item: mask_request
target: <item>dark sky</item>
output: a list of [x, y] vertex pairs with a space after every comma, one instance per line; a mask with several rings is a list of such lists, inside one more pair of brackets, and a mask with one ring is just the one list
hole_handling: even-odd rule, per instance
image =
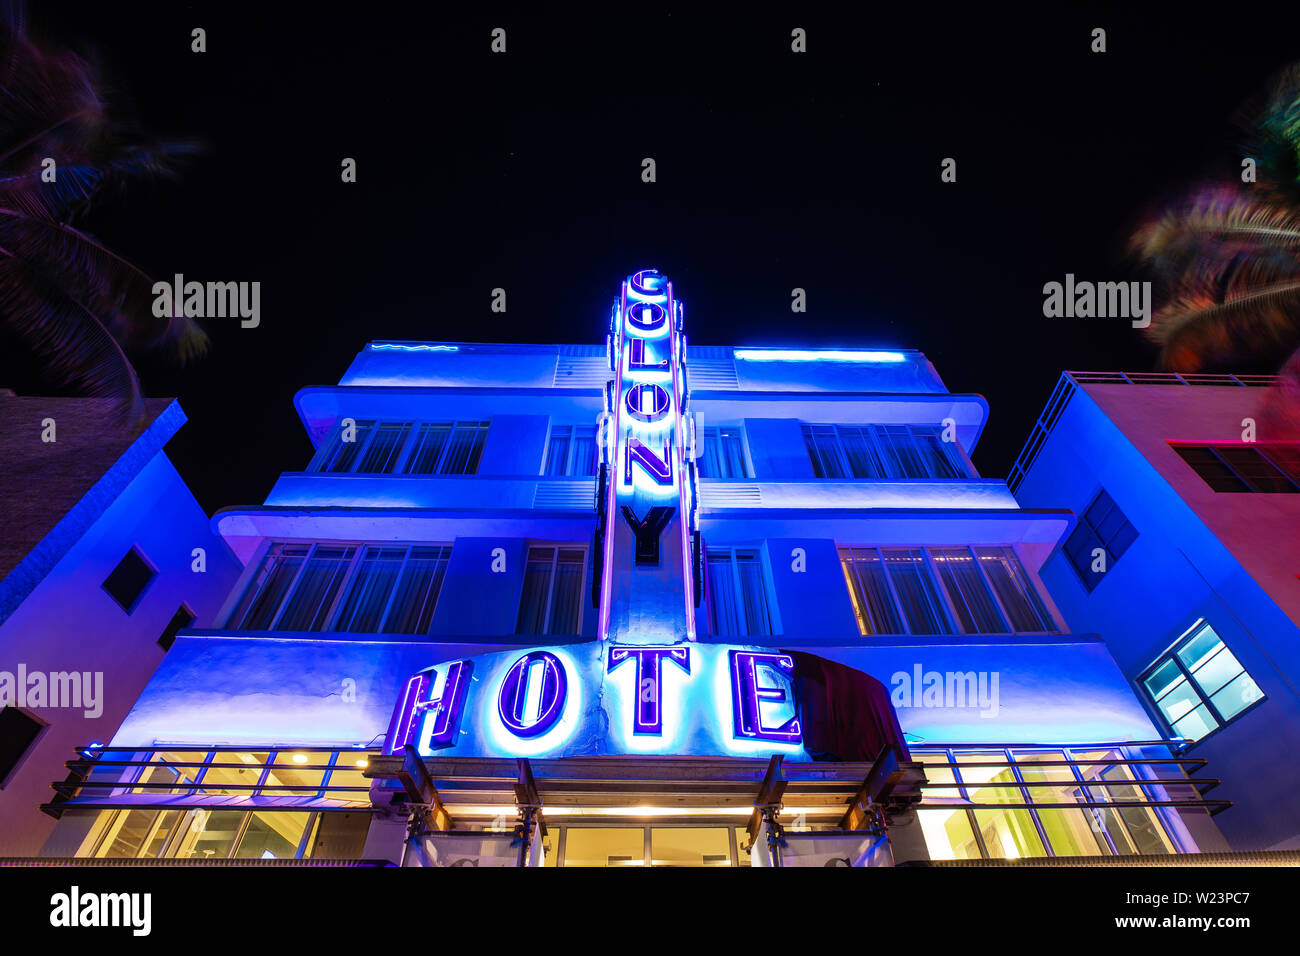
[[[668, 272], [687, 307], [688, 335], [698, 344], [908, 347], [924, 350], [952, 391], [984, 394], [992, 416], [974, 460], [985, 475], [1005, 475], [1061, 369], [1151, 369], [1155, 353], [1124, 320], [1044, 319], [1042, 285], [1070, 273], [1099, 281], [1141, 278], [1123, 252], [1127, 234], [1143, 211], [1205, 175], [1237, 175], [1233, 110], [1300, 52], [1295, 26], [1254, 5], [1235, 16], [1117, 7], [948, 12], [931, 4], [861, 5], [858, 13], [808, 15], [804, 4], [711, 20], [669, 3], [646, 13], [457, 13], [454, 5], [361, 5], [331, 16], [329, 4], [268, 12], [269, 4], [106, 4], [36, 4], [28, 29], [44, 42], [96, 56], [112, 102], [157, 136], [201, 139], [207, 147], [174, 181], [135, 187], [90, 219], [90, 230], [155, 276], [262, 282], [262, 326], [246, 331], [233, 319], [209, 321], [210, 356], [183, 371], [140, 362], [146, 395], [178, 395], [191, 421], [167, 449], [205, 509], [260, 502], [280, 471], [302, 469], [311, 451], [290, 400], [299, 387], [334, 382], [368, 339], [598, 342], [620, 278], [646, 265]], [[489, 53], [491, 27], [508, 29], [508, 53]], [[808, 54], [790, 53], [790, 29], [808, 30]], [[192, 27], [208, 29], [208, 53], [189, 52]], [[1108, 29], [1108, 53], [1089, 52], [1092, 27]], [[358, 183], [340, 182], [342, 157], [358, 159]], [[808, 313], [791, 315], [790, 290], [807, 289]], [[939, 162], [957, 158], [958, 183], [940, 183]], [[489, 311], [492, 288], [507, 289], [508, 314]], [[659, 181], [642, 184], [640, 160], [655, 157]]]

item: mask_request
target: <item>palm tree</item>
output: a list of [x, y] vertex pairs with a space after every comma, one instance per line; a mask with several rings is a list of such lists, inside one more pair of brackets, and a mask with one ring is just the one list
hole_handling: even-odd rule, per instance
[[1160, 346], [1159, 365], [1167, 370], [1192, 372], [1241, 364], [1280, 366], [1278, 384], [1267, 391], [1257, 416], [1257, 435], [1273, 439], [1300, 439], [1300, 63], [1282, 70], [1263, 99], [1242, 112], [1244, 155], [1256, 160], [1257, 182], [1231, 181], [1200, 186], [1167, 210], [1146, 219], [1133, 234], [1131, 248], [1156, 277], [1162, 303], [1155, 311], [1145, 335]]
[[96, 200], [131, 177], [169, 174], [177, 157], [193, 150], [184, 144], [146, 142], [130, 136], [108, 113], [90, 64], [72, 53], [42, 51], [26, 35], [12, 13], [8, 24], [0, 23], [0, 320], [9, 336], [38, 363], [43, 375], [74, 394], [107, 398], [121, 418], [138, 425], [143, 409], [140, 385], [127, 351], [156, 350], [184, 362], [206, 350], [207, 337], [193, 320], [179, 314], [158, 318], [152, 311], [152, 281], [138, 268], [71, 224]]

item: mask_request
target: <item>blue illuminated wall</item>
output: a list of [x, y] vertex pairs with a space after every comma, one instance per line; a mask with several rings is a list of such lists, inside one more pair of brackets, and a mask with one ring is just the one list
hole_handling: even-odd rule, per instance
[[1138, 532], [1133, 543], [1090, 593], [1060, 549], [1049, 552], [1040, 573], [1071, 628], [1101, 634], [1125, 679], [1136, 689], [1140, 675], [1198, 620], [1207, 620], [1265, 694], [1265, 700], [1186, 750], [1189, 756], [1206, 758], [1206, 774], [1224, 780], [1212, 796], [1234, 801], [1234, 807], [1214, 817], [1235, 850], [1300, 847], [1300, 775], [1291, 756], [1300, 749], [1300, 629], [1300, 584], [1294, 575], [1300, 567], [1300, 494], [1216, 494], [1168, 445], [1169, 440], [1240, 441], [1243, 419], [1257, 414], [1263, 389], [1227, 386], [1071, 384], [1071, 396], [1018, 488], [1017, 497], [1024, 507], [1064, 506], [1081, 515], [1104, 488]]

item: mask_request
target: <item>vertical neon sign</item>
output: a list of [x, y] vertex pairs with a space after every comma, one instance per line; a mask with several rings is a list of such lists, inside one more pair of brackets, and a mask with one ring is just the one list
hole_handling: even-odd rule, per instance
[[[618, 642], [652, 643], [695, 638], [694, 596], [689, 523], [693, 501], [687, 469], [684, 405], [684, 340], [681, 333], [682, 309], [666, 276], [649, 268], [635, 273], [623, 282], [611, 319], [609, 346], [614, 382], [606, 401], [607, 473], [601, 590], [600, 637]], [[661, 597], [681, 589], [683, 617], [666, 620]], [[639, 609], [651, 590], [661, 596], [658, 612], [651, 616]], [[671, 542], [670, 560], [660, 561], [660, 542]], [[655, 634], [644, 633], [644, 622], [653, 616]]]

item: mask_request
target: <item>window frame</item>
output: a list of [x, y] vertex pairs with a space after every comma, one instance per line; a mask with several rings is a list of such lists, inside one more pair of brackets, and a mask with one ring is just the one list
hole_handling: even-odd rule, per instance
[[[1268, 696], [1212, 624], [1205, 618], [1199, 618], [1145, 668], [1141, 670], [1133, 682], [1140, 697], [1170, 738], [1183, 741], [1183, 750], [1191, 749], [1267, 701]], [[1193, 713], [1202, 704], [1215, 724], [1208, 732], [1192, 741], [1178, 733], [1160, 707], [1157, 699], [1150, 691], [1145, 682], [1171, 659], [1187, 686], [1195, 693], [1199, 703], [1182, 716]], [[1178, 654], [1208, 629], [1241, 666], [1241, 671], [1207, 695], [1193, 672], [1187, 668]], [[1246, 675], [1260, 692], [1260, 697], [1240, 710], [1230, 718], [1225, 719], [1211, 698], [1243, 674]]]
[[[381, 624], [386, 623], [413, 552], [417, 548], [446, 548], [446, 559], [449, 565], [453, 550], [453, 542], [420, 542], [330, 541], [291, 539], [274, 539], [267, 542], [256, 559], [249, 564], [252, 572], [245, 587], [237, 592], [239, 596], [225, 616], [225, 629], [254, 631], [258, 633], [275, 632], [302, 580], [302, 576], [319, 547], [354, 548], [348, 567], [328, 608], [319, 631], [283, 631], [289, 633], [365, 635], [390, 635], [411, 638], [427, 635], [385, 631], [337, 631], [338, 619], [355, 582], [367, 548], [404, 548], [404, 554], [391, 591], [387, 598], [379, 619]], [[251, 593], [273, 548], [279, 545], [304, 545], [308, 548], [265, 628], [251, 629], [240, 628], [234, 617]], [[445, 574], [434, 605], [434, 616], [445, 582]], [[241, 617], [246, 617], [251, 607], [251, 601]]]
[[[125, 614], [130, 615], [138, 608], [145, 595], [157, 579], [160, 573], [158, 566], [148, 558], [141, 547], [136, 543], [132, 543], [110, 572], [100, 581], [100, 588]], [[125, 605], [108, 589], [108, 582], [133, 553], [142, 565], [152, 573], [134, 597], [129, 605]]]
[[[900, 632], [862, 632], [862, 616], [858, 612], [854, 590], [846, 580], [846, 589], [860, 637], [868, 638], [877, 637], [951, 637], [1060, 635], [1062, 631], [1060, 624], [1031, 573], [1026, 569], [1019, 553], [1010, 545], [959, 544], [955, 545], [842, 545], [837, 542], [836, 547], [842, 568], [846, 558], [855, 576], [858, 589], [866, 594], [853, 551], [873, 551], [879, 563], [893, 603], [894, 615], [907, 630]], [[932, 554], [933, 550], [948, 551], [965, 551], [973, 562], [988, 598], [1007, 628], [1001, 631], [963, 630], [959, 610]], [[939, 597], [949, 630], [934, 633], [914, 632], [884, 553], [885, 550], [921, 551], [921, 563]], [[1052, 626], [1050, 630], [1016, 630], [1013, 617], [982, 563], [976, 548], [1008, 548], [1023, 572], [1026, 585], [1031, 588], [1048, 621]], [[862, 608], [863, 613], [869, 620], [868, 608]]]
[[[1300, 442], [1271, 441], [1253, 442], [1211, 441], [1207, 442], [1185, 441], [1169, 441], [1168, 445], [1214, 494], [1267, 494], [1300, 493], [1300, 472], [1279, 461], [1270, 453], [1270, 449], [1281, 447], [1300, 451]], [[1277, 477], [1288, 483], [1292, 487], [1280, 489], [1256, 487], [1254, 479], [1260, 477], [1243, 474], [1240, 469], [1219, 452], [1218, 448], [1231, 448], [1251, 451], [1264, 463], [1273, 469]], [[1244, 487], [1237, 489], [1217, 489], [1199, 467], [1184, 456], [1182, 449], [1206, 451]]]
[[[561, 423], [552, 421], [548, 427], [543, 453], [540, 472], [541, 477], [554, 479], [569, 478], [593, 478], [598, 471], [600, 463], [599, 430], [598, 426], [573, 423]], [[590, 432], [594, 447], [593, 467], [591, 474], [577, 474], [574, 470], [578, 434], [579, 430]], [[565, 455], [565, 461], [561, 471], [551, 474], [547, 471], [550, 461], [552, 442], [556, 437], [556, 429], [567, 429], [569, 434]]]
[[[333, 426], [328, 437], [317, 449], [307, 467], [306, 472], [333, 475], [351, 474], [426, 477], [465, 477], [477, 475], [491, 425], [491, 419], [437, 421], [424, 419], [404, 420], [372, 418], [354, 419], [357, 429], [367, 425], [364, 437], [357, 444], [357, 449], [347, 469], [324, 469], [325, 462], [340, 442], [341, 420]], [[447, 472], [442, 471], [458, 430], [469, 430], [471, 426], [475, 431], [482, 430], [482, 444], [473, 471]], [[433, 464], [432, 470], [425, 472], [411, 472], [407, 470], [420, 438], [422, 426], [448, 426], [448, 435]], [[402, 431], [399, 443], [389, 458], [391, 468], [384, 471], [361, 471], [360, 466], [384, 426], [396, 426]]]
[[[1108, 491], [1103, 486], [1092, 495], [1087, 506], [1080, 512], [1075, 526], [1057, 548], [1073, 570], [1080, 583], [1088, 594], [1092, 594], [1123, 556], [1128, 552], [1140, 536], [1139, 531]], [[1101, 545], [1111, 559], [1108, 564], [1107, 570], [1094, 581], [1090, 571], [1087, 575], [1079, 568], [1069, 550], [1071, 542], [1082, 528], [1091, 533]], [[1111, 546], [1111, 542], [1115, 540], [1115, 535], [1104, 539], [1098, 527], [1094, 526], [1088, 518], [1088, 514], [1097, 506], [1103, 495], [1109, 499], [1113, 510], [1118, 511], [1123, 518], [1125, 526], [1132, 529], [1133, 537], [1124, 547], [1122, 552], [1116, 555]]]
[[[704, 545], [702, 558], [705, 565], [706, 594], [705, 598], [710, 636], [728, 638], [773, 638], [783, 636], [784, 630], [776, 599], [776, 591], [765, 544]], [[716, 629], [712, 589], [708, 587], [708, 564], [711, 555], [726, 554], [731, 573], [733, 592], [737, 600], [737, 608], [744, 609], [740, 599], [743, 592], [737, 557], [738, 552], [753, 553], [758, 565], [763, 589], [763, 597], [771, 630], [765, 634], [749, 630], [749, 621], [745, 620], [746, 631], [733, 635], [718, 634]]]
[[[582, 598], [591, 560], [590, 550], [586, 544], [525, 540], [523, 562], [524, 570], [521, 576], [515, 616], [515, 634], [531, 634], [544, 637], [581, 637], [586, 611]], [[559, 555], [562, 550], [580, 550], [583, 556], [579, 578], [577, 630], [575, 634], [554, 634], [549, 630], [558, 576]], [[545, 606], [541, 618], [544, 628], [538, 632], [519, 632], [519, 617], [523, 610], [530, 554], [534, 550], [548, 550], [552, 551]]]
[[[953, 445], [960, 449], [959, 443], [942, 441], [942, 426], [925, 423], [848, 423], [800, 421], [801, 431], [816, 480], [839, 481], [969, 481], [973, 475], [973, 470], [965, 453], [957, 454], [947, 446]], [[917, 460], [928, 466], [930, 457], [919, 441], [918, 432], [940, 434], [938, 443], [943, 459], [955, 474], [951, 475], [928, 474], [920, 476], [889, 473], [892, 467], [901, 472], [905, 470], [897, 449], [905, 447], [898, 441], [905, 437], [911, 452]], [[883, 475], [855, 475], [844, 439], [844, 429], [854, 429], [870, 449], [875, 461], [879, 462]], [[830, 429], [836, 461], [844, 477], [827, 477], [816, 473], [824, 469], [819, 461], [823, 453], [811, 443], [816, 429]], [[907, 435], [886, 435], [883, 429], [903, 429]]]
[[[701, 426], [699, 430], [701, 439], [696, 460], [700, 479], [710, 481], [754, 481], [755, 475], [752, 457], [744, 424], [732, 424], [720, 423], [716, 425]], [[741, 464], [744, 474], [737, 476], [709, 475], [704, 474], [700, 464], [708, 460], [708, 449], [711, 438], [717, 442], [717, 457], [719, 462], [725, 460], [725, 456], [722, 452], [722, 432], [734, 432], [739, 445]]]
[[0, 767], [0, 792], [3, 792], [7, 785], [14, 781], [25, 763], [34, 753], [51, 724], [30, 709], [12, 704], [0, 706], [0, 713], [11, 711], [35, 725], [35, 732], [7, 769]]

